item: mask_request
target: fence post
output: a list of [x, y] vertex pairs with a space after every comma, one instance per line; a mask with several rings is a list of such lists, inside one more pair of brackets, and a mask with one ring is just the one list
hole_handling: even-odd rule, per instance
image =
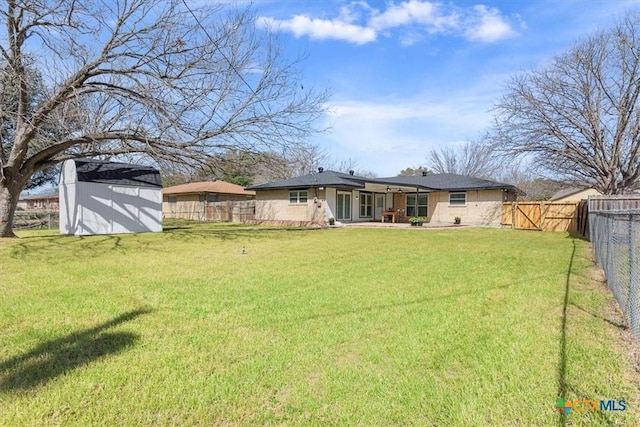
[[638, 276], [639, 272], [637, 247], [638, 239], [638, 225], [634, 218], [634, 214], [629, 214], [629, 262], [630, 272], [629, 279], [630, 283], [629, 298], [629, 313], [631, 332], [636, 339], [640, 337], [638, 326], [637, 299], [638, 295]]
[[611, 278], [611, 272], [610, 267], [612, 262], [613, 252], [613, 241], [614, 225], [612, 220], [611, 222], [611, 217], [607, 215], [606, 220], [606, 229], [610, 231], [607, 234], [607, 245], [606, 260], [603, 264], [603, 269], [610, 285], [610, 288], [614, 285], [610, 279]]

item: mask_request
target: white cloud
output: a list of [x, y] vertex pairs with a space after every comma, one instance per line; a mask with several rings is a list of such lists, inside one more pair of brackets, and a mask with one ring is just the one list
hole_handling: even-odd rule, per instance
[[383, 29], [401, 26], [410, 23], [411, 19], [410, 13], [407, 8], [403, 7], [404, 3], [400, 5], [391, 5], [386, 11], [377, 14], [371, 18], [370, 23], [371, 26], [378, 29]]
[[339, 19], [345, 22], [351, 23], [356, 21], [360, 21], [364, 19], [371, 13], [373, 9], [364, 1], [354, 1], [340, 8], [340, 12]]
[[422, 33], [415, 31], [410, 31], [405, 34], [404, 34], [400, 37], [400, 41], [401, 45], [407, 47], [407, 46], [411, 46], [417, 44], [421, 42], [425, 39], [425, 37]]
[[414, 44], [424, 39], [426, 34], [443, 34], [457, 36], [478, 42], [494, 42], [517, 35], [513, 25], [527, 26], [518, 15], [510, 19], [502, 15], [498, 9], [480, 5], [464, 8], [441, 2], [418, 0], [406, 0], [399, 3], [389, 3], [384, 11], [371, 7], [366, 1], [358, 0], [342, 6], [337, 17], [333, 19], [314, 18], [305, 14], [298, 14], [288, 19], [283, 20], [267, 17], [261, 17], [258, 22], [272, 27], [277, 30], [290, 32], [297, 38], [305, 36], [320, 40], [330, 39], [341, 40], [360, 45], [375, 42], [380, 34], [391, 37], [398, 33], [401, 44], [408, 45]]
[[424, 163], [426, 155], [430, 149], [443, 145], [458, 144], [462, 141], [477, 138], [489, 125], [492, 116], [485, 110], [484, 93], [469, 94], [452, 94], [445, 102], [440, 97], [419, 95], [409, 99], [382, 99], [366, 101], [356, 100], [344, 100], [333, 103], [329, 110], [330, 133], [321, 137], [321, 145], [334, 155], [356, 160], [363, 169], [371, 170], [381, 175], [394, 175], [404, 168], [416, 166]]
[[347, 41], [358, 45], [368, 43], [376, 40], [376, 32], [372, 29], [349, 23], [338, 19], [333, 20], [310, 18], [304, 15], [294, 15], [290, 20], [279, 20], [265, 17], [259, 18], [259, 23], [276, 29], [290, 31], [296, 37], [308, 36], [313, 39], [323, 40], [326, 39], [334, 39]]
[[425, 119], [440, 115], [444, 112], [443, 106], [434, 104], [425, 104], [414, 101], [404, 101], [400, 103], [388, 102], [371, 102], [347, 101], [337, 104], [332, 107], [329, 115], [334, 118], [349, 121], [376, 123], [386, 126], [390, 122], [415, 119]]
[[418, 0], [408, 0], [397, 5], [395, 4], [390, 5], [385, 12], [374, 14], [368, 24], [373, 28], [379, 30], [418, 24], [423, 26], [431, 33], [443, 31], [448, 28], [456, 25], [457, 17], [457, 13], [445, 13], [440, 4], [431, 2], [426, 2]]
[[487, 42], [493, 42], [514, 36], [516, 32], [500, 13], [496, 8], [489, 8], [483, 5], [478, 5], [473, 8], [474, 14], [470, 16], [466, 24], [469, 25], [464, 34], [469, 40]]

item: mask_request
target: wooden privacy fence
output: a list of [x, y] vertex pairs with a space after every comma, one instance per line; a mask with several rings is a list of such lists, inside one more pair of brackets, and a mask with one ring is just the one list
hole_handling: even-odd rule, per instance
[[632, 210], [640, 210], [640, 196], [634, 195], [621, 195], [613, 196], [589, 196], [589, 210], [594, 212], [599, 211], [609, 211]]
[[246, 201], [199, 202], [176, 203], [175, 206], [165, 203], [163, 205], [163, 218], [177, 218], [198, 221], [225, 222], [233, 222], [240, 223], [253, 220], [255, 215], [255, 200], [248, 200]]
[[586, 209], [579, 209], [580, 202], [507, 202], [502, 204], [502, 218], [501, 222], [503, 226], [508, 226], [515, 229], [521, 229], [547, 231], [565, 231], [574, 232], [579, 230], [578, 224], [583, 228], [586, 223]]

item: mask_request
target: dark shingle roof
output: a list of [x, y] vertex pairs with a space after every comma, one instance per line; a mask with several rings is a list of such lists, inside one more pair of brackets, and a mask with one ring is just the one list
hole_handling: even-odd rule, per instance
[[383, 181], [399, 185], [415, 186], [421, 188], [446, 191], [465, 190], [498, 189], [516, 189], [513, 185], [467, 176], [445, 173], [447, 174], [435, 174], [424, 176], [401, 176], [375, 179], [378, 181]]
[[150, 187], [162, 187], [161, 179], [159, 171], [148, 166], [110, 162], [95, 160], [80, 159], [75, 161], [77, 178], [78, 182], [90, 182], [131, 186]]
[[340, 187], [363, 188], [365, 182], [421, 188], [428, 190], [452, 191], [461, 190], [504, 189], [511, 189], [520, 192], [515, 186], [498, 182], [466, 176], [453, 174], [435, 174], [424, 176], [401, 176], [381, 178], [368, 178], [331, 171], [322, 172], [254, 186], [247, 188], [253, 190], [282, 189], [288, 188], [292, 189], [324, 186], [331, 187]]
[[364, 181], [371, 181], [366, 178], [329, 170], [325, 171], [278, 181], [271, 182], [253, 186], [246, 188], [250, 190], [283, 189], [284, 188], [304, 188], [324, 186], [331, 187], [339, 187], [364, 188]]

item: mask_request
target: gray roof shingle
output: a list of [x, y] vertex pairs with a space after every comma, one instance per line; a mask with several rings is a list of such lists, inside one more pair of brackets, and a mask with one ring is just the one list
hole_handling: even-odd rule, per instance
[[419, 188], [429, 190], [452, 191], [491, 189], [510, 189], [520, 192], [515, 186], [489, 180], [454, 174], [435, 174], [424, 176], [402, 176], [379, 178], [366, 178], [329, 170], [321, 173], [316, 173], [288, 179], [253, 186], [246, 188], [252, 190], [283, 189], [305, 188], [322, 186], [333, 187], [340, 187], [363, 188], [365, 182], [391, 185], [395, 185]]
[[401, 176], [376, 179], [378, 180], [400, 185], [414, 186], [427, 189], [448, 191], [463, 190], [498, 189], [506, 189], [511, 188], [516, 189], [513, 185], [467, 176], [447, 173], [445, 174], [435, 174], [424, 176]]
[[275, 189], [292, 188], [290, 189], [301, 188], [318, 187], [322, 186], [329, 187], [337, 187], [364, 188], [364, 181], [372, 181], [366, 178], [329, 170], [297, 177], [247, 187], [247, 190], [258, 190]]
[[80, 182], [89, 182], [120, 185], [146, 187], [162, 187], [161, 177], [159, 171], [149, 166], [138, 165], [86, 159], [75, 159], [77, 180]]

